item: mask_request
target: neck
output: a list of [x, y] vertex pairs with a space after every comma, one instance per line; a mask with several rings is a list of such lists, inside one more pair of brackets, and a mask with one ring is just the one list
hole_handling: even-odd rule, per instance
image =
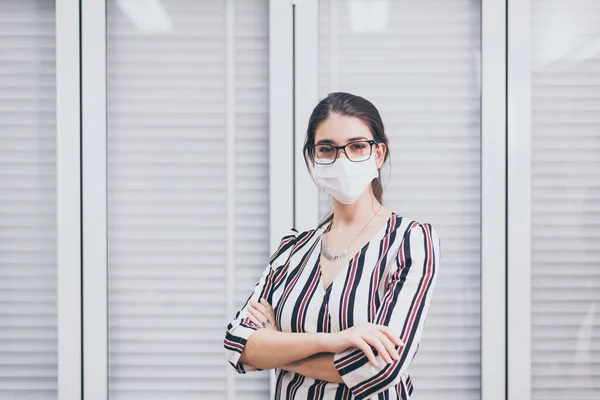
[[331, 230], [335, 231], [348, 229], [355, 230], [356, 226], [362, 226], [380, 209], [381, 205], [379, 201], [374, 196], [370, 190], [364, 193], [358, 200], [351, 204], [345, 204], [341, 203], [334, 198], [332, 199], [333, 207], [333, 212], [334, 218], [331, 226]]

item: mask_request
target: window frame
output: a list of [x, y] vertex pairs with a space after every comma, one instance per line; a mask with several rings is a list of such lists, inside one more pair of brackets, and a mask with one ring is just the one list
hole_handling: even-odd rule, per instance
[[56, 0], [55, 5], [56, 19], [55, 23], [56, 65], [56, 140], [57, 184], [56, 188], [57, 260], [57, 292], [58, 398], [62, 400], [80, 400], [82, 392], [81, 378], [82, 370], [82, 339], [81, 324], [82, 320], [81, 293], [81, 171], [80, 88], [80, 2], [76, 0]]
[[507, 206], [508, 213], [507, 244], [507, 303], [508, 315], [507, 338], [509, 345], [507, 351], [508, 362], [507, 374], [509, 399], [531, 398], [531, 206], [531, 73], [532, 69], [531, 56], [531, 0], [508, 0], [508, 33], [508, 56], [507, 71], [509, 78], [507, 87], [508, 107], [507, 158], [508, 189]]

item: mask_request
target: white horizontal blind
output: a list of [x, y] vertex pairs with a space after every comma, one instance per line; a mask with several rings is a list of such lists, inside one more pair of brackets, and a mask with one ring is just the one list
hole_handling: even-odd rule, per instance
[[[245, 302], [260, 278], [269, 256], [269, 89], [269, 19], [268, 0], [236, 0], [235, 5], [235, 197], [235, 258], [234, 262], [235, 278], [234, 282], [235, 294], [234, 310], [238, 310]], [[263, 400], [269, 398], [269, 372], [263, 371], [237, 377], [235, 399], [254, 400]], [[228, 317], [233, 318], [231, 312]]]
[[56, 191], [56, 89], [55, 46], [55, 1], [9, 0], [0, 2], [0, 166], [0, 282], [0, 399], [57, 399], [57, 330]]
[[[414, 399], [480, 399], [480, 176], [480, 1], [473, 0], [377, 1], [320, 0], [319, 63], [321, 97], [332, 91], [344, 91], [363, 96], [372, 101], [381, 113], [391, 145], [391, 179], [385, 179], [390, 173], [389, 168], [384, 168], [384, 199], [387, 206], [401, 215], [424, 222], [431, 222], [442, 237], [442, 265], [419, 353], [409, 371], [415, 383]], [[321, 196], [321, 215], [329, 203]]]
[[[109, 323], [109, 398], [114, 399], [225, 399], [228, 394], [247, 399], [267, 398], [269, 388], [267, 371], [232, 379], [235, 372], [224, 358], [223, 341], [226, 324], [250, 293], [266, 264], [268, 256], [268, 16], [267, 0], [235, 1], [228, 12], [225, 1], [200, 1], [172, 0], [143, 3], [150, 9], [136, 9], [140, 2], [112, 1], [108, 1], [108, 175]], [[236, 387], [227, 391], [232, 381]]]
[[566, 0], [550, 1], [532, 0], [532, 7], [532, 242], [532, 400], [600, 400], [600, 100], [600, 3], [594, 0]]

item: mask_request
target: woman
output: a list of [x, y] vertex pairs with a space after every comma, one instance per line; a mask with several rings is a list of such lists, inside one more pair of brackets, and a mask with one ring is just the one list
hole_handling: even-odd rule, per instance
[[380, 171], [389, 154], [388, 142], [379, 113], [368, 100], [346, 93], [332, 93], [318, 104], [310, 117], [304, 149], [305, 160], [316, 184], [332, 195], [333, 213], [316, 229], [300, 233], [293, 230], [282, 239], [248, 301], [227, 327], [225, 346], [228, 360], [239, 373], [276, 368], [276, 399], [347, 399], [356, 398], [407, 399], [413, 391], [407, 369], [416, 353], [434, 286], [439, 259], [439, 238], [431, 226], [403, 218], [383, 207]]

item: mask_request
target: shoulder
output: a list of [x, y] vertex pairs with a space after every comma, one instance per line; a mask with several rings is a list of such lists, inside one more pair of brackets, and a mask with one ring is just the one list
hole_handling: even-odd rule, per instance
[[439, 235], [438, 233], [431, 223], [421, 222], [395, 214], [396, 222], [395, 220], [398, 232], [401, 236], [403, 242], [406, 241], [410, 242], [431, 240], [433, 246], [439, 246]]
[[315, 237], [319, 229], [314, 229], [303, 231], [299, 231], [295, 228], [291, 228], [285, 233], [281, 239], [281, 242], [289, 243], [292, 242], [296, 243], [306, 240], [310, 238]]
[[304, 248], [306, 243], [312, 242], [312, 239], [317, 238], [318, 228], [300, 232], [296, 228], [291, 228], [285, 233], [281, 239], [277, 249], [270, 258], [271, 263], [278, 258], [288, 258], [295, 252], [297, 252], [299, 248]]
[[400, 224], [399, 229], [403, 230], [396, 260], [396, 267], [401, 270], [405, 269], [408, 266], [415, 264], [421, 264], [431, 268], [423, 269], [432, 273], [436, 270], [440, 260], [440, 241], [438, 233], [430, 223], [419, 222], [414, 220], [405, 218]]
[[298, 234], [298, 230], [291, 228], [283, 235], [277, 248], [273, 253], [269, 259], [269, 263], [273, 263], [273, 261], [280, 257], [285, 253], [289, 252], [294, 245]]
[[291, 228], [283, 235], [281, 241], [288, 241], [292, 240], [293, 241], [298, 236], [298, 232], [295, 228]]

